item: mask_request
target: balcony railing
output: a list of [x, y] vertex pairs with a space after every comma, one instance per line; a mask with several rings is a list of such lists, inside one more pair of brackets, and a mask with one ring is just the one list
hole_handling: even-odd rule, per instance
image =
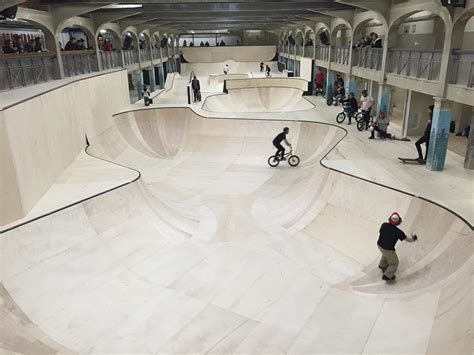
[[153, 59], [160, 59], [161, 57], [160, 53], [160, 49], [158, 48], [152, 48], [151, 50], [151, 54]]
[[100, 51], [99, 54], [101, 64], [103, 69], [106, 70], [115, 68], [123, 66], [122, 65], [122, 61], [121, 52], [119, 51]]
[[315, 57], [314, 56], [314, 47], [312, 46], [305, 46], [304, 49], [304, 57], [311, 58]]
[[297, 46], [296, 49], [296, 55], [299, 56], [303, 56], [303, 47], [301, 46]]
[[293, 45], [289, 45], [288, 47], [287, 45], [287, 53], [291, 54], [289, 55], [294, 55], [295, 53], [295, 49], [296, 51], [295, 47], [297, 46]]
[[53, 80], [59, 76], [56, 70], [56, 55], [49, 53], [36, 53], [28, 54], [6, 54], [0, 55], [0, 90], [5, 90], [23, 87]]
[[140, 61], [142, 62], [147, 61], [151, 61], [151, 50], [149, 49], [142, 49], [139, 51], [140, 55]]
[[62, 60], [63, 64], [64, 73], [66, 77], [69, 77], [84, 74], [90, 73], [98, 70], [97, 64], [96, 53], [94, 50], [83, 50], [79, 51], [67, 51], [61, 53]]
[[333, 46], [332, 49], [331, 62], [332, 62], [343, 65], [348, 65], [349, 61], [350, 47], [337, 47]]
[[331, 47], [325, 46], [321, 47], [316, 47], [315, 52], [315, 59], [326, 61], [329, 61], [329, 48]]
[[450, 67], [449, 84], [453, 84], [465, 86], [472, 88], [474, 87], [474, 51], [453, 50], [451, 60], [452, 65]]
[[410, 77], [420, 78], [435, 81], [439, 79], [440, 69], [442, 57], [442, 50], [426, 50], [404, 49], [393, 48], [389, 49], [388, 58], [388, 72]]
[[161, 49], [161, 53], [162, 57], [167, 58], [168, 56], [168, 47], [164, 47], [162, 48]]
[[138, 64], [139, 60], [138, 50], [122, 50], [123, 56], [124, 65], [126, 66], [134, 64]]
[[357, 67], [364, 68], [374, 70], [381, 70], [382, 61], [383, 53], [383, 48], [377, 48], [365, 47], [363, 48], [356, 48], [353, 50], [352, 61], [352, 66]]

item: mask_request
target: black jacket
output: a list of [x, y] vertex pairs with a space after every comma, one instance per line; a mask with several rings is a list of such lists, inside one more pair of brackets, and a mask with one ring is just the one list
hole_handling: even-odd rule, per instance
[[200, 83], [198, 79], [193, 79], [191, 85], [193, 90], [196, 91], [200, 90]]

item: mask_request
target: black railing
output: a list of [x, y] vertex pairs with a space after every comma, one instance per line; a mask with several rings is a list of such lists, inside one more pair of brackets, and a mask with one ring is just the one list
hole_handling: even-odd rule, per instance
[[83, 50], [81, 51], [72, 51], [62, 52], [61, 56], [62, 58], [64, 73], [65, 77], [70, 77], [78, 75], [90, 73], [98, 70], [96, 54], [95, 50]]
[[377, 48], [365, 47], [363, 48], [354, 48], [352, 56], [352, 66], [357, 67], [364, 68], [374, 70], [381, 70], [383, 54], [383, 48]]
[[427, 50], [405, 49], [393, 48], [388, 50], [388, 72], [410, 77], [420, 78], [435, 81], [439, 80], [440, 69], [442, 57], [442, 50]]
[[451, 62], [449, 80], [449, 84], [453, 84], [457, 85], [466, 86], [470, 88], [474, 87], [474, 51], [453, 50], [451, 58]]

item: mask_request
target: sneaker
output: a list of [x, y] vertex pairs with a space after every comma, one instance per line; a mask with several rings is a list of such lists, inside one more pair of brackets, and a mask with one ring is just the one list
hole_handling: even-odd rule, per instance
[[279, 160], [284, 161], [288, 160], [284, 157]]
[[348, 122], [348, 125], [351, 125], [351, 122]]
[[380, 266], [379, 265], [379, 269], [383, 271], [384, 272], [385, 272], [387, 268], [383, 268]]
[[393, 278], [388, 278], [387, 276], [383, 275], [382, 279], [386, 281], [394, 281], [396, 277], [395, 276], [394, 274]]
[[375, 139], [375, 138], [371, 136], [367, 139]]
[[427, 162], [422, 158], [418, 158], [418, 160], [417, 160], [420, 164], [424, 164]]

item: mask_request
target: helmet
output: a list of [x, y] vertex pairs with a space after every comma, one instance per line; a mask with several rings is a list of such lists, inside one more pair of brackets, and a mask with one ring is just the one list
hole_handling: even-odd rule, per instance
[[283, 131], [286, 133], [290, 132], [289, 131], [289, 128], [288, 127], [284, 127]]
[[367, 90], [363, 90], [362, 93], [363, 96], [367, 96], [368, 95], [368, 91]]
[[398, 212], [393, 212], [390, 216], [388, 220], [390, 224], [395, 225], [400, 225], [402, 223], [402, 219]]
[[350, 92], [349, 96], [352, 97], [354, 97], [355, 96], [353, 92]]

